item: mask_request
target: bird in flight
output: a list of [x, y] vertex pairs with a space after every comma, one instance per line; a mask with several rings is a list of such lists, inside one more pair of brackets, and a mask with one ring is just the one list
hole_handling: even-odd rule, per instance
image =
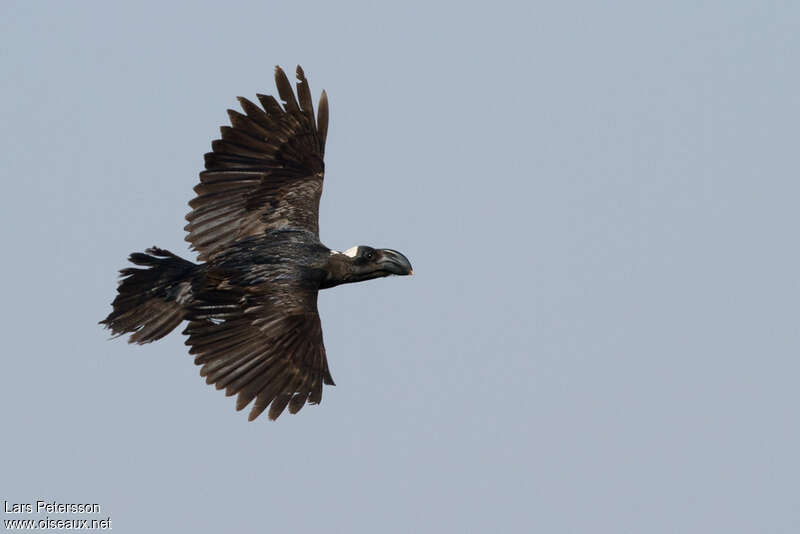
[[111, 313], [102, 322], [115, 336], [130, 334], [129, 342], [143, 344], [163, 338], [185, 320], [188, 347], [206, 382], [237, 396], [236, 409], [241, 410], [253, 401], [248, 420], [253, 420], [269, 407], [268, 417], [275, 421], [287, 407], [294, 414], [307, 403], [321, 403], [323, 384], [334, 385], [327, 361], [317, 303], [318, 290], [393, 275], [412, 275], [410, 260], [396, 250], [357, 246], [343, 252], [330, 249], [319, 241], [318, 218], [324, 175], [324, 154], [329, 112], [326, 92], [322, 92], [315, 118], [309, 85], [302, 69], [297, 66], [297, 97], [283, 69], [275, 67], [275, 81], [282, 106], [273, 96], [257, 95], [261, 107], [244, 98], [238, 98], [244, 113], [228, 110], [231, 126], [221, 126], [221, 139], [213, 141], [186, 217], [187, 240], [198, 253], [198, 264], [156, 247], [128, 257], [135, 266], [120, 270], [121, 278]]

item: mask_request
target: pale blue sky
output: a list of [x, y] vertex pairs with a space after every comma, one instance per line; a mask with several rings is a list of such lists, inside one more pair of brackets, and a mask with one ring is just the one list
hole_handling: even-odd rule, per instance
[[[2, 500], [100, 502], [118, 532], [386, 532], [797, 533], [800, 529], [800, 391], [800, 285], [798, 147], [800, 116], [800, 4], [793, 2], [549, 2], [429, 3], [409, 2], [175, 3], [7, 2], [0, 23], [3, 259]], [[194, 260], [183, 239], [183, 218], [206, 151], [239, 96], [273, 93], [272, 66], [303, 64], [315, 98], [326, 88], [332, 105], [320, 237], [333, 249], [368, 243], [405, 252], [416, 274], [323, 291], [319, 304], [331, 370], [338, 386], [325, 389], [323, 404], [271, 423], [234, 412], [234, 401], [204, 384], [178, 333], [147, 347], [111, 341], [96, 323], [107, 314], [126, 255], [155, 244]]]

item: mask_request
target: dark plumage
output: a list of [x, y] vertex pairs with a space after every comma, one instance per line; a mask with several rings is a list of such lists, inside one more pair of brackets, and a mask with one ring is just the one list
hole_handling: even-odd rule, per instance
[[310, 91], [302, 69], [297, 67], [297, 100], [285, 73], [276, 66], [275, 79], [282, 106], [271, 96], [257, 95], [263, 109], [243, 98], [239, 99], [245, 114], [229, 110], [231, 125], [221, 127], [221, 139], [214, 141], [205, 161], [187, 219], [187, 240], [198, 253], [199, 265], [158, 248], [131, 254], [129, 260], [140, 268], [124, 268], [112, 311], [102, 323], [115, 335], [130, 334], [129, 342], [146, 343], [162, 338], [186, 319], [187, 344], [207, 382], [231, 395], [238, 394], [237, 411], [255, 400], [248, 419], [253, 420], [269, 406], [269, 418], [274, 420], [287, 408], [294, 414], [307, 402], [314, 404], [321, 402], [323, 384], [334, 385], [328, 366], [317, 307], [319, 289], [391, 275], [413, 274], [408, 260], [397, 251], [360, 246], [343, 253], [331, 250], [319, 241], [318, 214], [324, 171], [323, 157], [328, 124], [328, 102], [323, 90], [315, 119]]

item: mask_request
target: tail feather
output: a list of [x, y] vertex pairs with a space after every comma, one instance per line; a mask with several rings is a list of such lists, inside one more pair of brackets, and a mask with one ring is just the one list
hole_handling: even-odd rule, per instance
[[187, 304], [191, 298], [191, 285], [198, 266], [165, 250], [154, 247], [148, 249], [143, 253], [132, 253], [129, 258], [132, 263], [146, 268], [125, 268], [120, 271], [121, 277], [118, 293], [112, 304], [114, 310], [100, 324], [105, 325], [115, 337], [131, 332], [129, 342], [142, 344], [157, 340], [165, 336], [183, 321]]

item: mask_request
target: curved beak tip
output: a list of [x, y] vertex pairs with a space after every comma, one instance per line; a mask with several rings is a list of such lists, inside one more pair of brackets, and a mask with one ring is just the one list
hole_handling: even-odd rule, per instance
[[401, 275], [413, 275], [413, 270], [410, 261], [402, 254], [394, 250], [388, 249], [381, 249], [382, 256], [381, 263], [383, 269], [392, 274]]

